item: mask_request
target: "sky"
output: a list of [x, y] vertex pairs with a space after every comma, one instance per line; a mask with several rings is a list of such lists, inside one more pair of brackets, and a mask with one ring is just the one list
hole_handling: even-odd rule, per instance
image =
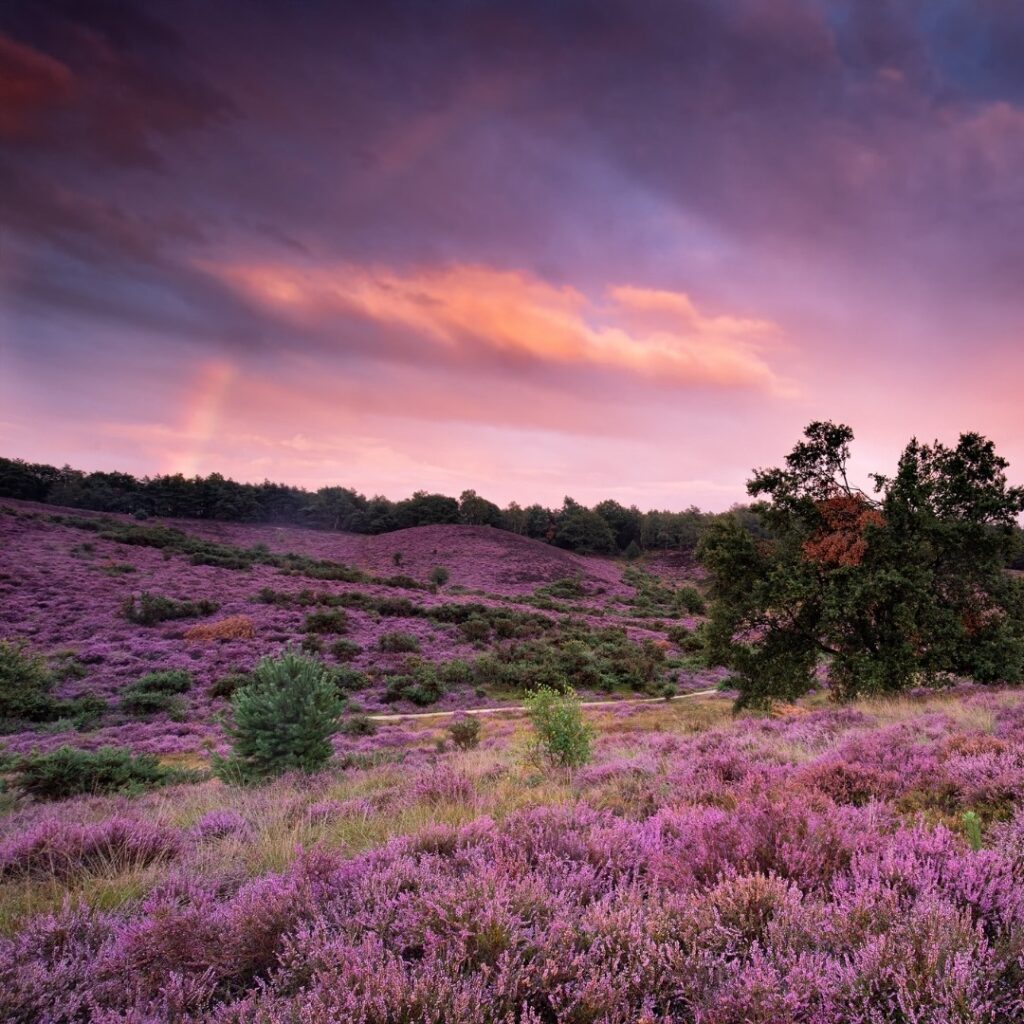
[[813, 419], [833, 419], [854, 427], [854, 474], [890, 470], [910, 436], [953, 443], [960, 431], [982, 431], [1011, 462], [1010, 480], [1024, 482], [1024, 4], [1005, 0], [377, 0], [371, 3], [12, 0], [0, 10], [0, 455], [142, 474], [220, 472], [240, 480], [345, 485], [399, 499], [419, 489], [456, 494], [469, 487], [500, 503], [616, 500], [646, 508], [725, 508], [743, 498], [752, 467], [778, 464]]

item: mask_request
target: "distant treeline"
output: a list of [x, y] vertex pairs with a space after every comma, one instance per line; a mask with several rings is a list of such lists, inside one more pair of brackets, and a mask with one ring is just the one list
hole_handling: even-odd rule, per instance
[[[93, 472], [0, 458], [0, 496], [104, 512], [124, 513], [141, 518], [155, 516], [280, 525], [296, 525], [366, 534], [378, 534], [409, 527], [436, 524], [488, 525], [582, 553], [637, 554], [646, 550], [692, 550], [708, 527], [720, 516], [692, 507], [682, 512], [643, 511], [608, 499], [589, 509], [567, 496], [559, 509], [551, 509], [535, 504], [523, 507], [514, 502], [503, 508], [467, 489], [459, 498], [420, 491], [399, 502], [380, 496], [369, 498], [347, 487], [332, 486], [313, 491], [268, 481], [258, 484], [239, 483], [216, 474], [188, 478], [180, 474], [139, 478], [121, 472]], [[731, 511], [753, 535], [764, 535], [758, 515], [747, 506], [737, 506]]]

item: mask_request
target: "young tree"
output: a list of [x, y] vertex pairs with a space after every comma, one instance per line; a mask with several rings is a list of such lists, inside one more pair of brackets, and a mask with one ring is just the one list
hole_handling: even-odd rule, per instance
[[1024, 587], [1005, 572], [1017, 516], [1024, 508], [1024, 488], [1007, 486], [1004, 460], [996, 455], [993, 444], [978, 434], [963, 434], [955, 448], [909, 442], [894, 477], [874, 476], [876, 498], [851, 485], [846, 471], [853, 432], [844, 425], [816, 421], [780, 468], [755, 471], [748, 493], [766, 498], [755, 508], [771, 539], [757, 538], [731, 516], [712, 525], [699, 550], [711, 577], [712, 606], [708, 634], [710, 656], [736, 671], [740, 706], [765, 706], [776, 698], [793, 699], [811, 689], [819, 663], [827, 662], [831, 689], [838, 698], [904, 689], [915, 682], [930, 682], [946, 672], [967, 675], [983, 682], [1024, 678]]
[[338, 730], [343, 703], [322, 664], [289, 650], [278, 658], [264, 658], [252, 672], [252, 682], [234, 693], [232, 700], [233, 722], [228, 731], [233, 743], [230, 758], [214, 760], [216, 773], [227, 781], [251, 782], [293, 771], [313, 772], [324, 766], [331, 756], [331, 738]]
[[590, 760], [593, 729], [584, 719], [579, 699], [571, 686], [561, 691], [542, 685], [527, 695], [525, 701], [534, 734], [530, 749], [532, 758], [539, 763], [546, 762], [553, 766], [568, 769], [582, 766]]

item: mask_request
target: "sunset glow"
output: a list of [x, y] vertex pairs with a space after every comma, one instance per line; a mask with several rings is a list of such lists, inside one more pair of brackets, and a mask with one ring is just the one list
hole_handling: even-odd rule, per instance
[[355, 5], [340, 19], [330, 5], [120, 5], [24, 5], [0, 19], [0, 79], [4, 236], [0, 266], [0, 443], [6, 456], [142, 474], [179, 471], [387, 493], [474, 488], [500, 502], [616, 499], [645, 506], [725, 506], [742, 499], [751, 466], [776, 462], [808, 420], [833, 417], [855, 426], [859, 470], [887, 468], [910, 435], [951, 440], [962, 430], [981, 430], [1024, 473], [1024, 424], [1018, 395], [1024, 367], [1024, 15], [1012, 5], [886, 3], [867, 7], [751, 0], [740, 4], [430, 5]]

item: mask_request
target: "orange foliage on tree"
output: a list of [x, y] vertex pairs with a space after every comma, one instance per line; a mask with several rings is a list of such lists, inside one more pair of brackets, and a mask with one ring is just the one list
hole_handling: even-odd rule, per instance
[[804, 555], [810, 560], [823, 565], [842, 566], [855, 566], [861, 563], [867, 549], [866, 531], [868, 527], [884, 525], [884, 517], [863, 495], [844, 493], [819, 501], [816, 506], [825, 524], [815, 537], [805, 542], [803, 546]]

